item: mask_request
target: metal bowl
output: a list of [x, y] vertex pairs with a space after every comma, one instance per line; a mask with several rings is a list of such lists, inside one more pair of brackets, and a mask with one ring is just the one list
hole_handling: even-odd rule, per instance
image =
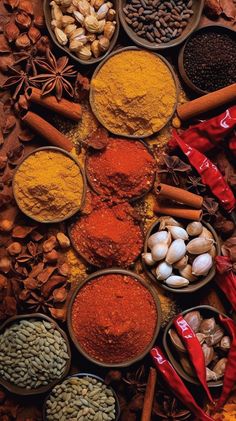
[[[145, 281], [137, 274], [133, 272], [127, 270], [116, 268], [107, 269], [95, 272], [82, 282], [74, 291], [69, 303], [67, 315], [67, 324], [70, 337], [78, 351], [87, 359], [94, 364], [104, 367], [127, 367], [143, 359], [153, 346], [155, 342], [159, 332], [161, 323], [161, 307], [159, 299], [155, 289], [151, 286]], [[104, 275], [108, 275], [110, 274], [116, 274], [129, 276], [135, 279], [148, 289], [152, 296], [154, 300], [156, 306], [157, 316], [157, 321], [155, 330], [154, 335], [152, 340], [145, 350], [141, 354], [134, 358], [123, 362], [115, 364], [111, 363], [103, 363], [97, 360], [92, 357], [81, 347], [79, 342], [75, 336], [72, 326], [72, 307], [75, 299], [77, 295], [83, 286], [90, 281], [91, 281]]]
[[[112, 57], [118, 54], [122, 53], [126, 51], [145, 51], [144, 49], [138, 48], [134, 46], [128, 46], [130, 47], [121, 48], [115, 51], [103, 60], [97, 67], [95, 71], [91, 80], [91, 83], [89, 99], [91, 108], [94, 114], [97, 119], [101, 124], [103, 126], [110, 132], [121, 137], [123, 136], [127, 138], [134, 139], [144, 139], [153, 135], [153, 132], [149, 133], [149, 132], [144, 135], [132, 135], [125, 133], [120, 134], [105, 125], [99, 114], [99, 109], [96, 109], [94, 101], [94, 90], [92, 84], [93, 79], [95, 78], [104, 64]], [[150, 54], [153, 54], [163, 61], [168, 68], [173, 78], [176, 90], [176, 101], [174, 105], [172, 113], [162, 126], [158, 131], [158, 132], [164, 127], [165, 127], [172, 118], [176, 110], [177, 105], [178, 91], [178, 84], [176, 76], [172, 67], [168, 61], [162, 56], [150, 51], [145, 50]], [[134, 71], [135, 73], [135, 68]]]
[[[94, 378], [105, 384], [105, 383], [104, 379], [94, 374], [90, 373], [86, 373], [82, 372], [84, 373], [78, 373], [71, 376], [68, 376], [65, 380], [76, 377], [78, 378], [89, 377]], [[114, 421], [118, 421], [118, 420], [120, 416], [120, 406], [118, 397], [116, 393], [113, 388], [109, 385], [106, 385], [106, 387], [112, 391], [114, 397], [116, 402], [115, 403], [116, 415]], [[46, 403], [50, 396], [50, 392], [44, 401], [43, 410], [43, 421], [47, 421], [46, 408]]]
[[55, 380], [47, 385], [40, 387], [36, 389], [28, 389], [20, 387], [9, 382], [5, 380], [0, 376], [0, 384], [6, 389], [10, 392], [18, 395], [25, 396], [42, 394], [47, 392], [53, 388], [57, 384], [61, 381], [61, 379], [68, 375], [70, 369], [71, 363], [71, 353], [70, 346], [68, 338], [66, 334], [52, 318], [43, 314], [39, 313], [34, 313], [30, 314], [25, 314], [17, 316], [14, 316], [6, 320], [0, 327], [0, 335], [5, 331], [5, 329], [9, 327], [16, 322], [27, 319], [32, 319], [45, 320], [51, 323], [60, 333], [63, 337], [67, 345], [68, 352], [69, 358], [66, 363], [65, 370], [63, 376]]
[[[68, 152], [60, 148], [56, 147], [48, 146], [49, 147], [44, 147], [38, 148], [31, 152], [22, 159], [20, 163], [17, 167], [14, 174], [13, 179], [13, 192], [15, 200], [19, 208], [25, 215], [34, 220], [38, 222], [48, 224], [61, 222], [66, 220], [70, 218], [82, 209], [85, 203], [85, 201], [87, 186], [86, 178], [83, 170], [78, 160], [72, 155]], [[80, 170], [81, 175], [83, 180], [83, 191], [81, 199], [81, 204], [76, 209], [72, 211], [67, 215], [65, 217], [52, 220], [42, 220], [31, 214], [23, 209], [20, 202], [17, 198], [15, 192], [15, 178], [18, 170], [23, 162], [28, 159], [29, 156], [33, 155], [38, 152], [43, 150], [54, 151], [55, 151], [64, 155], [68, 157], [76, 163]]]
[[[179, 357], [172, 343], [168, 333], [169, 329], [173, 326], [173, 320], [171, 320], [165, 329], [163, 339], [163, 345], [166, 353], [171, 363], [174, 367], [179, 375], [185, 380], [190, 383], [200, 386], [200, 383], [197, 378], [189, 375], [186, 372], [179, 361]], [[199, 306], [193, 307], [184, 311], [179, 314], [184, 315], [192, 311], [198, 310], [205, 318], [209, 318], [214, 317], [218, 319], [219, 314], [223, 314], [215, 308], [207, 305], [201, 305]], [[222, 380], [217, 381], [211, 381], [207, 382], [208, 386], [213, 388], [220, 387], [224, 384]], [[220, 325], [220, 320], [219, 323]]]
[[131, 27], [127, 24], [123, 10], [127, 2], [126, 0], [120, 0], [119, 11], [119, 15], [121, 24], [126, 33], [133, 42], [139, 46], [143, 48], [149, 49], [155, 51], [162, 51], [170, 48], [175, 47], [182, 43], [197, 27], [199, 23], [202, 13], [204, 5], [204, 0], [193, 0], [193, 9], [194, 13], [190, 19], [187, 25], [179, 37], [168, 42], [160, 44], [156, 43], [152, 43], [145, 39], [137, 35]]
[[[185, 294], [192, 293], [200, 289], [210, 282], [214, 277], [216, 273], [214, 264], [206, 277], [200, 278], [200, 276], [198, 281], [191, 283], [185, 287], [179, 288], [172, 288], [157, 280], [151, 270], [151, 267], [146, 265], [142, 258], [142, 264], [146, 274], [148, 275], [151, 280], [157, 284], [162, 288], [170, 292], [180, 294]], [[217, 255], [220, 255], [221, 252], [219, 239], [215, 231], [211, 225], [201, 220], [202, 225], [206, 227], [210, 231], [214, 237]], [[158, 231], [159, 222], [158, 220], [153, 223], [147, 232], [144, 244], [144, 250], [145, 254], [149, 249], [147, 243], [150, 235]], [[192, 221], [186, 221], [189, 223]]]
[[97, 58], [94, 57], [89, 60], [84, 60], [80, 59], [74, 54], [70, 51], [68, 47], [59, 44], [51, 27], [51, 19], [52, 21], [51, 13], [50, 0], [44, 0], [44, 11], [45, 21], [47, 28], [52, 40], [56, 46], [62, 50], [62, 51], [68, 55], [74, 60], [83, 65], [91, 65], [95, 64], [99, 62], [108, 56], [114, 47], [116, 43], [119, 34], [120, 22], [119, 24], [118, 9], [119, 5], [117, 0], [113, 0], [114, 6], [115, 11], [116, 9], [116, 14], [115, 18], [116, 22], [116, 28], [112, 38], [110, 42], [110, 45], [108, 49], [104, 54]]
[[188, 42], [191, 38], [195, 36], [196, 33], [205, 32], [209, 31], [214, 30], [220, 33], [225, 33], [235, 37], [236, 35], [236, 31], [227, 27], [223, 25], [217, 24], [213, 24], [215, 25], [205, 25], [195, 31], [189, 38], [182, 47], [179, 53], [178, 58], [178, 69], [181, 76], [181, 77], [186, 85], [193, 91], [198, 94], [198, 96], [204, 95], [210, 93], [210, 92], [203, 90], [195, 85], [188, 76], [185, 70], [184, 65], [184, 54], [186, 46]]

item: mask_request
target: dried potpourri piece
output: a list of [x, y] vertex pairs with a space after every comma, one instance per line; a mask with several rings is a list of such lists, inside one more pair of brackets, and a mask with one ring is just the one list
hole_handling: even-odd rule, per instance
[[9, 71], [12, 75], [2, 84], [1, 88], [4, 89], [14, 89], [14, 92], [12, 98], [15, 100], [18, 96], [25, 88], [29, 86], [29, 79], [28, 74], [23, 70], [12, 66], [9, 67]]
[[178, 156], [173, 156], [165, 155], [163, 158], [163, 163], [159, 169], [157, 170], [158, 174], [166, 174], [169, 182], [171, 178], [173, 184], [177, 186], [180, 185], [180, 177], [182, 174], [186, 174], [187, 172], [191, 171], [191, 166], [182, 161]]

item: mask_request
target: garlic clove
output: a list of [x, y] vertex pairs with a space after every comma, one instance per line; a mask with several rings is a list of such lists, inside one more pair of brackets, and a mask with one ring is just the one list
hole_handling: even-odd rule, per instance
[[209, 253], [205, 253], [196, 257], [193, 262], [192, 267], [192, 271], [193, 275], [199, 276], [203, 276], [208, 274], [209, 270], [212, 268], [213, 264], [213, 260], [210, 254]]
[[106, 22], [104, 26], [104, 35], [107, 39], [111, 40], [112, 37], [115, 31], [115, 25], [111, 22]]
[[78, 52], [83, 46], [84, 44], [77, 39], [73, 39], [70, 43], [69, 47], [70, 51], [74, 52]]
[[77, 28], [69, 34], [70, 40], [71, 41], [76, 38], [82, 35], [85, 35], [85, 31], [84, 28], [79, 28], [75, 27]]
[[171, 328], [172, 329], [169, 329], [168, 333], [170, 337], [171, 341], [177, 350], [181, 352], [187, 352], [187, 351], [181, 339], [175, 330]]
[[152, 247], [151, 253], [154, 261], [159, 261], [165, 258], [168, 250], [168, 247], [166, 243], [159, 243]]
[[199, 329], [200, 332], [204, 334], [209, 335], [215, 331], [216, 325], [215, 319], [212, 317], [213, 318], [204, 319], [201, 323]]
[[203, 238], [197, 237], [189, 242], [187, 245], [187, 251], [192, 254], [200, 254], [205, 253], [210, 250], [213, 244], [214, 240], [210, 239]]
[[185, 229], [181, 228], [182, 227], [171, 226], [167, 225], [166, 227], [171, 234], [171, 235], [173, 239], [177, 239], [188, 240], [188, 234]]
[[223, 337], [224, 335], [224, 330], [218, 325], [217, 324], [213, 333], [206, 337], [205, 341], [208, 346], [212, 346], [218, 344]]
[[169, 287], [178, 288], [184, 287], [188, 285], [189, 283], [189, 281], [185, 278], [178, 276], [173, 275], [169, 277], [165, 280], [165, 282]]
[[213, 368], [212, 371], [216, 374], [218, 379], [221, 377], [225, 376], [224, 375], [227, 363], [227, 358], [221, 358], [216, 364]]
[[182, 317], [185, 319], [185, 320], [189, 325], [195, 333], [199, 331], [199, 328], [201, 324], [202, 320], [202, 318], [199, 312], [200, 311], [193, 311], [189, 312]]
[[201, 345], [204, 343], [206, 336], [205, 334], [201, 333], [196, 333], [196, 336]]
[[166, 279], [171, 275], [172, 271], [172, 266], [165, 262], [162, 262], [157, 266], [156, 271], [156, 276], [157, 280], [161, 280], [161, 281]]
[[211, 346], [209, 346], [205, 343], [203, 343], [202, 348], [203, 353], [205, 362], [205, 365], [208, 366], [210, 364], [214, 357], [214, 348]]
[[215, 258], [217, 254], [216, 247], [213, 245], [212, 245], [210, 250], [208, 252], [214, 260], [214, 258]]
[[180, 260], [186, 253], [186, 246], [183, 240], [182, 239], [178, 239], [173, 241], [168, 250], [168, 252], [166, 258], [166, 262], [170, 264], [172, 264]]
[[176, 269], [181, 270], [179, 269], [184, 269], [186, 266], [188, 262], [188, 257], [186, 254], [185, 256], [181, 258], [181, 259], [174, 263], [173, 267]]
[[167, 243], [172, 240], [171, 239], [170, 234], [166, 231], [159, 231], [151, 235], [148, 239], [147, 244], [150, 249], [152, 249], [152, 247], [158, 243]]
[[214, 241], [214, 238], [212, 234], [207, 228], [203, 226], [203, 228], [201, 234], [200, 233], [199, 238], [213, 239]]
[[73, 14], [77, 22], [81, 24], [82, 26], [84, 21], [84, 17], [79, 11], [75, 10], [77, 11], [73, 11]]
[[194, 221], [187, 225], [186, 230], [190, 237], [191, 236], [197, 236], [201, 234], [203, 230], [203, 225], [200, 223], [202, 222]]
[[102, 52], [106, 52], [108, 49], [110, 45], [110, 41], [105, 37], [104, 36], [100, 38], [99, 41], [99, 45]]
[[220, 342], [220, 349], [223, 349], [221, 350], [226, 351], [230, 349], [231, 345], [231, 340], [229, 336], [223, 336]]
[[155, 262], [152, 257], [152, 254], [150, 253], [143, 253], [142, 256], [142, 258], [146, 265], [151, 266], [152, 266], [156, 263]]
[[172, 226], [179, 226], [180, 228], [181, 224], [173, 218], [168, 216], [163, 216], [158, 219], [159, 223], [160, 221], [160, 225], [159, 229], [162, 230], [164, 230], [165, 229], [167, 225]]
[[108, 3], [105, 3], [101, 5], [97, 12], [97, 19], [100, 20], [105, 18], [108, 12], [109, 8], [107, 4]]
[[207, 382], [210, 381], [217, 381], [218, 379], [218, 377], [216, 373], [208, 368], [207, 366], [206, 368], [206, 378]]
[[192, 274], [192, 266], [189, 264], [187, 264], [184, 268], [179, 270], [180, 275], [185, 278], [189, 280], [191, 282], [193, 282], [197, 280], [197, 277]]
[[[100, 47], [99, 42], [98, 40], [94, 40], [91, 45], [91, 50], [95, 58], [99, 57], [101, 55], [101, 51]], [[144, 262], [147, 264], [149, 264], [146, 261]], [[147, 253], [150, 254], [151, 256], [151, 253]]]

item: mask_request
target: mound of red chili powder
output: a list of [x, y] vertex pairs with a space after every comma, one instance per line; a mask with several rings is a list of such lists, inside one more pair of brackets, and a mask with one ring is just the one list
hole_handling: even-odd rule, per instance
[[140, 255], [143, 245], [143, 234], [134, 216], [134, 209], [127, 203], [123, 204], [117, 205], [111, 208], [105, 207], [92, 211], [89, 215], [83, 216], [76, 221], [71, 230], [71, 237], [76, 248], [79, 253], [86, 258], [89, 262], [98, 267], [108, 267], [117, 266], [128, 267]]
[[153, 339], [158, 316], [155, 303], [152, 295], [142, 284], [130, 276], [115, 274], [108, 274], [99, 277], [85, 284], [78, 293], [72, 307], [72, 328], [81, 347], [88, 355], [98, 361], [110, 364], [122, 363], [139, 356], [147, 347]]
[[105, 196], [112, 195], [117, 198], [133, 198], [142, 195], [150, 189], [154, 181], [156, 164], [154, 159], [145, 146], [139, 141], [109, 138], [109, 141], [105, 150], [95, 152], [89, 155], [87, 161], [87, 173], [90, 183], [96, 191]]

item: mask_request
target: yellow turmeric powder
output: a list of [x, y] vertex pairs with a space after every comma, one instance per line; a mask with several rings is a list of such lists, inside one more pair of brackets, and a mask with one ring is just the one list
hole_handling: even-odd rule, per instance
[[40, 222], [54, 222], [65, 219], [75, 213], [80, 207], [83, 194], [84, 182], [80, 168], [72, 158], [59, 151], [53, 150], [41, 150], [31, 155], [23, 161], [15, 175], [14, 182], [14, 190], [17, 203], [22, 211], [27, 215]]
[[130, 135], [143, 136], [150, 135], [160, 130], [167, 122], [172, 115], [174, 111], [177, 99], [176, 85], [173, 75], [164, 60], [160, 57], [149, 52], [141, 50], [127, 50], [116, 54], [106, 61], [91, 82], [91, 97], [90, 97], [92, 109], [100, 122], [111, 132], [118, 135]]

